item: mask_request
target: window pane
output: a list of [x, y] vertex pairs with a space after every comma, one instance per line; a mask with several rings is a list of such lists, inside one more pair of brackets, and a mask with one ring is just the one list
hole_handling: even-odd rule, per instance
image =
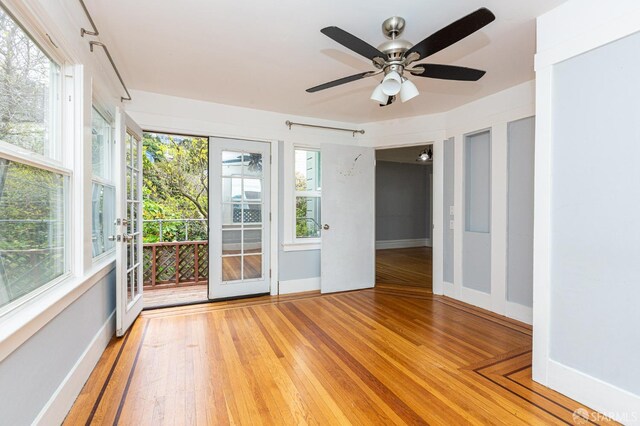
[[111, 171], [110, 169], [112, 153], [111, 132], [111, 127], [108, 121], [94, 108], [92, 111], [92, 153], [93, 175], [107, 180], [111, 180]]
[[55, 148], [55, 125], [58, 121], [57, 92], [60, 78], [59, 67], [48, 58], [21, 28], [0, 8], [0, 81], [2, 81], [2, 94], [0, 98], [0, 140], [49, 157], [58, 158]]
[[321, 153], [317, 151], [295, 150], [295, 187], [296, 191], [321, 191]]
[[115, 187], [93, 183], [92, 188], [92, 253], [94, 257], [112, 249], [115, 247], [115, 242], [110, 240], [109, 237], [115, 235]]
[[321, 199], [318, 197], [296, 197], [296, 238], [316, 238], [320, 237], [321, 221]]
[[42, 286], [66, 272], [65, 261], [65, 177], [59, 174], [39, 169], [0, 158], [0, 307]]

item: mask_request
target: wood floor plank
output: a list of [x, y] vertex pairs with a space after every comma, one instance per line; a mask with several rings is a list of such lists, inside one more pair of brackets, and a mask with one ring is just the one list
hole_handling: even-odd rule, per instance
[[145, 312], [125, 338], [111, 342], [66, 419], [64, 424], [181, 425], [235, 424], [263, 425], [424, 424], [568, 424], [574, 410], [582, 405], [531, 381], [531, 327], [412, 287], [384, 286], [374, 289], [326, 295], [316, 293], [282, 297], [270, 297]]
[[429, 247], [413, 247], [415, 248], [385, 249], [376, 250], [376, 285], [392, 285], [421, 287], [430, 290], [432, 289], [432, 249]]

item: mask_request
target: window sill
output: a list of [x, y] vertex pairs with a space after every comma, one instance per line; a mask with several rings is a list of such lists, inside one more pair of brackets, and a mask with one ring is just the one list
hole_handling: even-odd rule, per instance
[[0, 318], [0, 362], [12, 353], [81, 296], [101, 279], [108, 275], [115, 266], [115, 259], [112, 257], [97, 264], [82, 277], [70, 277], [50, 288], [7, 313]]
[[288, 252], [294, 251], [317, 250], [321, 250], [321, 240], [317, 239], [318, 240], [314, 240], [306, 242], [294, 242], [286, 243], [282, 244], [283, 251]]

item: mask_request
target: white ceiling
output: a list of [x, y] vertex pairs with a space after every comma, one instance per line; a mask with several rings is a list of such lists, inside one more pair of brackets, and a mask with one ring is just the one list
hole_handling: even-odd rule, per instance
[[[129, 88], [238, 106], [355, 123], [376, 121], [445, 111], [533, 78], [533, 57], [535, 49], [535, 18], [566, 0], [404, 0], [388, 1], [372, 0], [288, 0], [270, 1], [258, 0], [236, 1], [210, 0], [85, 0], [101, 33], [100, 39], [108, 45]], [[373, 69], [369, 62], [320, 33], [320, 28], [335, 25], [376, 46], [385, 40], [380, 28], [383, 20], [394, 15], [406, 18], [406, 30], [402, 37], [414, 43], [482, 6], [493, 11], [497, 19], [482, 30], [429, 58], [426, 62], [462, 65], [486, 70], [487, 74], [478, 82], [456, 82], [413, 77], [422, 95], [404, 104], [398, 102], [382, 109], [368, 97], [377, 83], [376, 78], [369, 78], [312, 94], [306, 93], [304, 89], [338, 78]]]

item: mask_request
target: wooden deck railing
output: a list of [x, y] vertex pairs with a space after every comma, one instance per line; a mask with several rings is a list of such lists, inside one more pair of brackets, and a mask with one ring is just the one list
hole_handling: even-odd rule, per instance
[[185, 242], [173, 242], [147, 243], [143, 244], [143, 257], [144, 267], [143, 284], [144, 290], [150, 290], [162, 288], [183, 287], [197, 285], [206, 285], [208, 281], [208, 241], [187, 241]]

